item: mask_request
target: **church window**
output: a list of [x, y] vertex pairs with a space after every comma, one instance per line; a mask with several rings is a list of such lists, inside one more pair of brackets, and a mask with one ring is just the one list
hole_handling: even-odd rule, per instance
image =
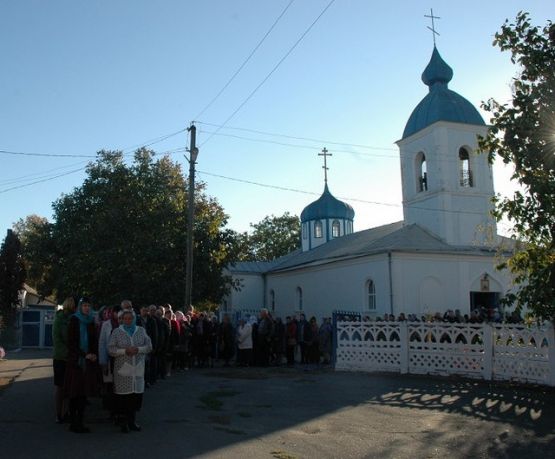
[[473, 187], [473, 180], [472, 171], [470, 165], [470, 160], [468, 151], [464, 148], [459, 148], [459, 161], [460, 183], [460, 187]]
[[367, 309], [370, 310], [376, 310], [376, 296], [375, 285], [372, 279], [369, 279], [366, 284], [367, 302]]
[[298, 286], [296, 290], [297, 300], [297, 309], [300, 311], [304, 310], [303, 309], [303, 292], [301, 288], [299, 287]]
[[275, 294], [274, 290], [270, 290], [270, 301], [271, 311], [274, 312], [275, 312]]
[[427, 167], [426, 158], [423, 152], [419, 152], [416, 159], [417, 183], [417, 191], [419, 192], [428, 191], [428, 182]]
[[322, 238], [323, 236], [323, 228], [322, 221], [316, 221], [314, 225], [314, 237], [317, 238]]
[[340, 236], [340, 223], [338, 220], [334, 220], [332, 224], [332, 237], [336, 238]]

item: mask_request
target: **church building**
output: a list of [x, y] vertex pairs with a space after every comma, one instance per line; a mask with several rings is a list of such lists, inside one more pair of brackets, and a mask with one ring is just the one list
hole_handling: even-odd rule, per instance
[[232, 290], [222, 305], [223, 311], [248, 310], [266, 307], [278, 317], [304, 312], [307, 316], [328, 317], [335, 310], [356, 311], [371, 317], [414, 313], [420, 315], [459, 309], [463, 315], [478, 307], [495, 308], [511, 284], [509, 273], [496, 270], [502, 245], [511, 241], [497, 235], [496, 222], [490, 214], [494, 192], [492, 169], [485, 154], [477, 154], [477, 135], [486, 135], [487, 127], [477, 109], [465, 98], [448, 88], [454, 73], [434, 46], [431, 58], [422, 75], [422, 80], [429, 90], [410, 116], [399, 142], [404, 220], [353, 233], [354, 211], [350, 205], [335, 198], [331, 192], [326, 179], [321, 197], [306, 207], [301, 214], [301, 249], [269, 262], [239, 262], [229, 267], [229, 273], [240, 285], [239, 290]]

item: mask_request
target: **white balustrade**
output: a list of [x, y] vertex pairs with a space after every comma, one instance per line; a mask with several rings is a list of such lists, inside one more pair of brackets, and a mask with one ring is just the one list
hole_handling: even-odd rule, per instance
[[521, 325], [458, 324], [430, 323], [337, 321], [336, 369], [340, 370], [373, 372], [380, 371], [421, 374], [457, 375], [488, 380], [507, 380], [555, 386], [555, 342], [553, 325], [528, 327]]

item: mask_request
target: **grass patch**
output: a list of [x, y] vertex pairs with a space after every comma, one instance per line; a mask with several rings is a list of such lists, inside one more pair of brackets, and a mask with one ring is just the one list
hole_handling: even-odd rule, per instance
[[237, 412], [238, 416], [245, 418], [248, 418], [252, 417], [252, 414], [248, 412]]
[[270, 453], [274, 458], [279, 459], [297, 459], [297, 456], [291, 454], [284, 451], [278, 450], [274, 451], [270, 451], [272, 452]]
[[240, 392], [234, 390], [226, 389], [221, 389], [223, 390], [213, 391], [202, 395], [199, 399], [202, 404], [202, 407], [209, 410], [218, 411], [223, 407], [223, 401], [219, 398], [230, 397], [240, 394]]

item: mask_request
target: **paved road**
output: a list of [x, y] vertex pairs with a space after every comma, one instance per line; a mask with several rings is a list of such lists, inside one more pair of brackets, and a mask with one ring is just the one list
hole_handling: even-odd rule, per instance
[[139, 421], [143, 426], [143, 433], [122, 434], [108, 422], [95, 399], [86, 413], [92, 433], [88, 435], [77, 435], [54, 423], [51, 363], [46, 352], [17, 354], [16, 360], [0, 363], [0, 376], [18, 375], [14, 383], [0, 393], [0, 458], [66, 458], [79, 459], [204, 457], [209, 458], [395, 458], [542, 458], [553, 457], [555, 449], [555, 392], [493, 385], [470, 381], [334, 372], [330, 370], [306, 371], [299, 369], [225, 369], [195, 370], [178, 374], [147, 391]]

